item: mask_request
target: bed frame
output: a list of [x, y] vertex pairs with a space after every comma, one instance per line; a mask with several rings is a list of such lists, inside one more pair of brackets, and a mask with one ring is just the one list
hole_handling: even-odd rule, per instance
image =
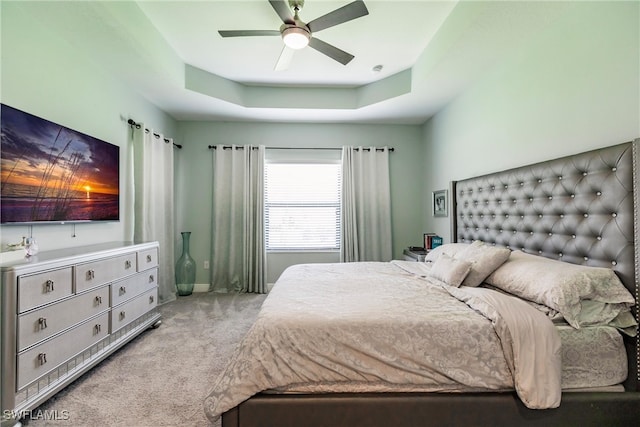
[[[453, 205], [452, 235], [457, 242], [483, 241], [571, 263], [612, 268], [638, 301], [639, 297], [638, 251], [633, 242], [640, 242], [639, 218], [640, 170], [636, 164], [640, 158], [640, 139], [626, 143], [549, 161], [452, 183]], [[561, 406], [557, 409], [531, 410], [525, 407], [515, 393], [355, 393], [279, 395], [260, 393], [222, 415], [222, 427], [316, 426], [339, 427], [367, 426], [402, 427], [455, 425], [530, 426], [569, 426], [634, 425], [640, 421], [640, 345], [637, 338], [624, 337], [630, 367], [624, 393], [580, 392], [563, 393]]]

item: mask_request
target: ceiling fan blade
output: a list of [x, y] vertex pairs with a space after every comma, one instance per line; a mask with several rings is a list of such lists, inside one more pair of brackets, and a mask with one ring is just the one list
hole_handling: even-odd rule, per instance
[[294, 55], [295, 51], [296, 50], [292, 49], [285, 45], [282, 50], [277, 62], [274, 68], [275, 71], [282, 71], [288, 69]]
[[294, 24], [294, 20], [291, 14], [291, 10], [287, 2], [283, 0], [269, 0], [269, 2], [275, 11], [279, 16], [284, 23], [289, 24]]
[[279, 36], [281, 35], [280, 31], [276, 30], [220, 30], [219, 33], [222, 37], [233, 37], [254, 36]]
[[353, 2], [313, 20], [306, 24], [312, 32], [316, 32], [363, 16], [370, 14], [363, 1], [358, 0]]
[[312, 37], [309, 42], [309, 46], [320, 52], [341, 63], [341, 64], [346, 65], [354, 58], [354, 56], [336, 47], [318, 39], [314, 37]]

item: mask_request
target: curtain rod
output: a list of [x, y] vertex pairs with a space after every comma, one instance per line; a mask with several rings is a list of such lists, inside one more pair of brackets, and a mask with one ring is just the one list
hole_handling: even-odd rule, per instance
[[[309, 147], [265, 147], [265, 149], [270, 150], [290, 150], [288, 149], [295, 150], [343, 150], [339, 147], [315, 147], [317, 148]], [[211, 149], [217, 149], [217, 146], [213, 145], [209, 145], [208, 148]], [[231, 149], [233, 146], [223, 146], [223, 149]], [[245, 146], [235, 146], [236, 149], [243, 149]], [[372, 148], [363, 148], [363, 151], [370, 151]], [[389, 148], [389, 152], [394, 152], [394, 148], [393, 147]], [[376, 151], [383, 151], [383, 148], [376, 148]], [[258, 149], [258, 147], [252, 146], [252, 149]], [[359, 148], [355, 148], [356, 151], [359, 151]]]
[[[135, 126], [138, 130], [142, 126], [131, 119], [128, 119], [127, 123], [131, 126]], [[181, 149], [182, 147], [183, 146], [178, 144], [174, 143], [173, 144], [176, 148]], [[154, 136], [159, 139], [161, 135], [154, 133], [153, 134]], [[170, 141], [169, 139], [165, 138], [164, 137], [164, 142], [169, 143]], [[151, 131], [147, 128], [144, 129], [147, 134]]]

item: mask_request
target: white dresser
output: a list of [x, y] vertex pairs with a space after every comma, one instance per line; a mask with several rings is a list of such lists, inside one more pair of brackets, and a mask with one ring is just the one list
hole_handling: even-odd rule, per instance
[[36, 407], [147, 328], [161, 323], [157, 309], [158, 289], [158, 242], [136, 244], [119, 242], [42, 252], [31, 258], [0, 265], [1, 280], [0, 347], [2, 426], [9, 425]]

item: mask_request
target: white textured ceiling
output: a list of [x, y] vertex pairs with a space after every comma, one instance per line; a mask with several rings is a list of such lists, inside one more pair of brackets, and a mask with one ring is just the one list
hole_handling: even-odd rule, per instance
[[[284, 71], [274, 71], [274, 66], [283, 46], [281, 37], [247, 37], [221, 38], [216, 30], [278, 30], [282, 22], [267, 0], [254, 1], [138, 2], [139, 6], [184, 62], [222, 77], [244, 83], [286, 85], [292, 84], [350, 86], [365, 84], [412, 67], [431, 39], [456, 3], [452, 1], [428, 2], [382, 1], [365, 1], [369, 15], [317, 32], [314, 36], [354, 55], [355, 59], [345, 66], [310, 48], [295, 52], [290, 68]], [[307, 22], [348, 4], [350, 1], [307, 0], [299, 17]], [[380, 63], [384, 67], [381, 73], [372, 73], [372, 68]]]
[[[236, 121], [422, 123], [466, 89], [485, 73], [544, 31], [547, 25], [571, 6], [572, 2], [506, 1], [390, 1], [364, 0], [370, 15], [318, 32], [315, 36], [354, 55], [356, 59], [344, 66], [310, 48], [297, 51], [288, 71], [274, 71], [273, 67], [282, 48], [280, 37], [221, 38], [217, 30], [278, 29], [281, 21], [267, 0], [227, 1], [147, 1], [24, 2], [23, 7], [133, 89], [178, 120], [223, 120]], [[343, 1], [306, 0], [300, 16], [306, 23], [351, 1]], [[375, 65], [383, 65], [382, 73], [371, 72]]]

